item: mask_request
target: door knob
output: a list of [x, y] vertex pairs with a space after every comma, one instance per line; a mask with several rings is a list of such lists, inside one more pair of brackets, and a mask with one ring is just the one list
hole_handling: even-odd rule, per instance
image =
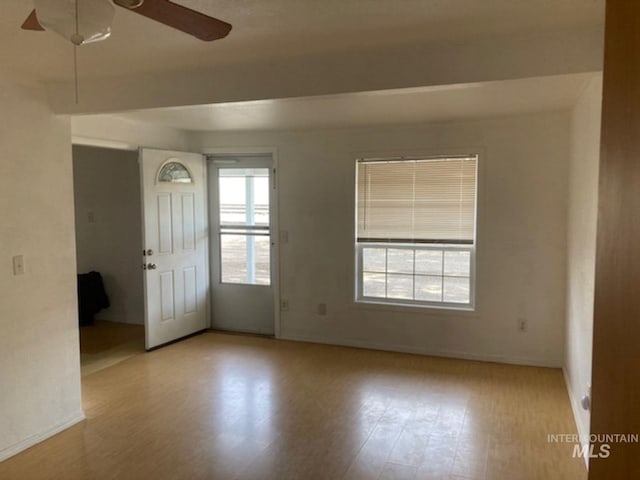
[[155, 270], [157, 267], [158, 266], [154, 263], [150, 263], [147, 265], [147, 269], [150, 270]]

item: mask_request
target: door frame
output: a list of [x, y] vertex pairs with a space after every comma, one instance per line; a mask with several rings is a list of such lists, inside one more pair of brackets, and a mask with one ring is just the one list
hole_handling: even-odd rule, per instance
[[[270, 155], [273, 163], [272, 167], [275, 171], [273, 174], [273, 181], [275, 189], [274, 201], [271, 207], [271, 227], [272, 237], [271, 239], [274, 244], [272, 250], [272, 263], [271, 267], [272, 287], [274, 303], [274, 333], [275, 338], [281, 338], [280, 291], [280, 251], [279, 206], [280, 197], [279, 192], [280, 187], [278, 161], [278, 151], [276, 147], [209, 147], [200, 149], [205, 156], [218, 156], [222, 157], [226, 155], [238, 157], [246, 156], [265, 155]], [[212, 234], [211, 215], [211, 211], [207, 212], [209, 223], [209, 242], [210, 244]], [[206, 165], [207, 186], [208, 185], [210, 172], [208, 159]], [[214, 269], [209, 268], [210, 281], [210, 285], [213, 285], [211, 276]], [[211, 326], [211, 313], [212, 309], [210, 309], [209, 321]], [[207, 199], [210, 193], [207, 187]], [[211, 202], [207, 201], [207, 210]], [[213, 256], [209, 255], [209, 263]]]

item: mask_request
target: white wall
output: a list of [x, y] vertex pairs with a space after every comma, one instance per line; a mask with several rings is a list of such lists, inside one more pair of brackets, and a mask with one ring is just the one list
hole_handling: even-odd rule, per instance
[[590, 414], [581, 408], [580, 401], [591, 379], [594, 289], [598, 190], [598, 184], [602, 90], [602, 76], [591, 80], [582, 93], [577, 104], [572, 112], [568, 224], [567, 287], [566, 320], [566, 340], [564, 366], [565, 377], [579, 432], [585, 435], [589, 434]]
[[[266, 133], [208, 133], [192, 135], [193, 147], [238, 147], [265, 146], [278, 148], [279, 217], [281, 230], [289, 231], [289, 243], [280, 246], [281, 297], [289, 300], [290, 310], [281, 315], [281, 337], [287, 338], [509, 362], [558, 366], [562, 364], [564, 341], [567, 162], [569, 146], [569, 113], [551, 113], [536, 115], [449, 124], [350, 130]], [[369, 306], [354, 303], [354, 159], [363, 152], [395, 154], [408, 151], [433, 153], [452, 148], [465, 148], [482, 150], [480, 185], [477, 268], [477, 310], [474, 314]], [[530, 325], [524, 334], [517, 330], [517, 317], [525, 317]], [[328, 316], [317, 316], [318, 303], [328, 304]]]
[[[0, 192], [0, 357], [0, 461], [83, 418], [81, 407], [78, 324], [76, 301], [75, 258], [70, 131], [69, 118], [53, 117], [39, 88], [19, 84], [3, 75], [0, 79], [0, 102], [2, 109], [0, 120], [0, 174], [2, 181]], [[25, 255], [26, 273], [20, 277], [12, 275], [12, 259], [13, 255]]]
[[81, 146], [73, 146], [73, 175], [75, 198], [75, 217], [77, 264], [78, 273], [86, 273], [92, 270], [101, 272], [111, 307], [96, 314], [96, 318], [127, 323], [144, 324], [143, 286], [141, 266], [142, 232], [140, 181], [137, 152]]
[[187, 133], [181, 130], [134, 121], [115, 115], [87, 115], [72, 117], [71, 124], [74, 145], [81, 145], [129, 150], [136, 150], [140, 147], [149, 147], [179, 150], [187, 150]]

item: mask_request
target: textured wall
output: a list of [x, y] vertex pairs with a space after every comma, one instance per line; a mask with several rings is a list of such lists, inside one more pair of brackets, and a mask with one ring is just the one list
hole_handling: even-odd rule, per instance
[[[2, 77], [0, 81], [0, 101], [2, 108], [0, 119], [0, 169], [3, 185], [0, 191], [0, 369], [0, 460], [83, 418], [81, 407], [78, 325], [76, 296], [72, 169], [69, 119], [51, 115], [41, 91], [35, 87], [18, 85]], [[26, 272], [20, 276], [13, 276], [12, 259], [14, 255], [24, 255]]]
[[[217, 133], [194, 135], [194, 148], [221, 147], [276, 147], [278, 152], [279, 210], [280, 229], [289, 231], [289, 242], [280, 246], [280, 296], [289, 300], [290, 310], [281, 313], [281, 337], [528, 364], [562, 366], [564, 345], [567, 173], [569, 149], [569, 113], [551, 113], [467, 122], [387, 128], [267, 133]], [[355, 160], [360, 154], [439, 153], [453, 149], [477, 150], [481, 152], [479, 190], [476, 313], [355, 304], [354, 299], [354, 202]], [[516, 323], [520, 317], [528, 319], [528, 331], [519, 332]], [[318, 303], [327, 303], [328, 315], [316, 315]]]

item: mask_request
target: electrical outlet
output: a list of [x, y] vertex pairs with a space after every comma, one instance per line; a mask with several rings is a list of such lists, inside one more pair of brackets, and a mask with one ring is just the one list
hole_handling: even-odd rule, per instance
[[589, 382], [587, 385], [587, 389], [585, 393], [581, 399], [581, 405], [584, 410], [590, 410], [591, 404], [591, 385]]
[[13, 271], [14, 275], [24, 275], [25, 271], [24, 259], [23, 255], [20, 255], [13, 257]]
[[518, 330], [521, 332], [526, 332], [528, 328], [528, 323], [526, 318], [524, 318], [520, 317], [519, 319], [518, 317]]
[[327, 313], [327, 305], [324, 303], [319, 303], [317, 307], [317, 311], [318, 315], [325, 316]]
[[281, 299], [280, 303], [280, 307], [281, 311], [288, 311], [289, 309], [289, 303], [288, 299]]

